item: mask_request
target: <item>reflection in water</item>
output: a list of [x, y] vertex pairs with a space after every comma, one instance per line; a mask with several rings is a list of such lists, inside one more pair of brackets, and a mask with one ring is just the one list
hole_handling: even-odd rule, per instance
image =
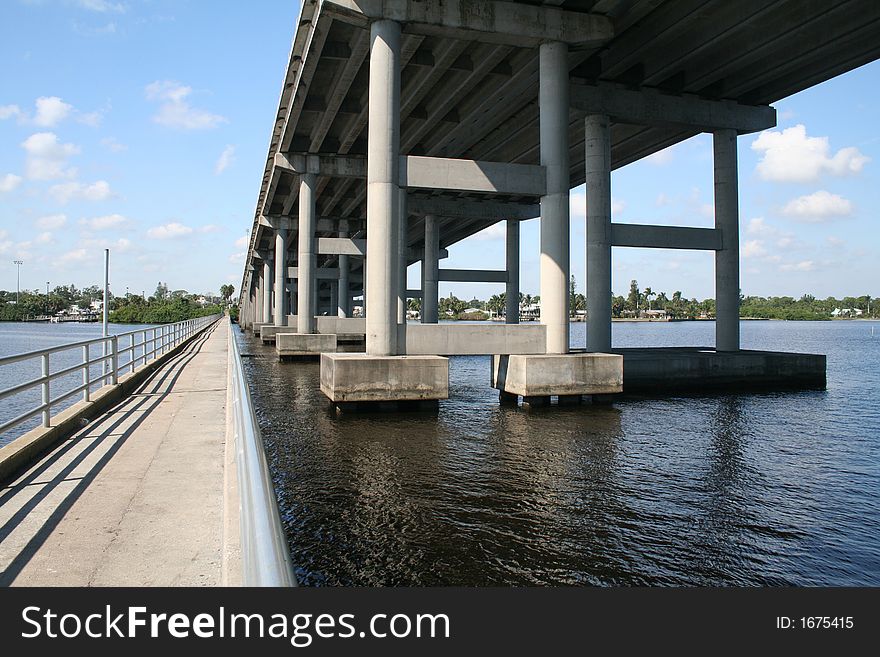
[[[278, 363], [273, 349], [241, 336], [248, 372], [298, 576], [304, 585], [679, 585], [880, 584], [878, 481], [880, 421], [870, 414], [853, 422], [845, 404], [859, 404], [859, 389], [842, 384], [829, 353], [829, 391], [817, 392], [622, 400], [612, 407], [590, 405], [529, 410], [501, 406], [489, 383], [489, 358], [461, 357], [450, 360], [450, 398], [434, 413], [336, 414], [319, 391], [317, 362]], [[664, 325], [662, 340], [687, 344], [702, 338], [673, 333], [690, 329]], [[765, 348], [793, 348], [773, 342], [781, 324], [768, 324]], [[643, 326], [622, 329], [622, 342], [638, 344]], [[875, 373], [865, 373], [867, 390], [879, 388]], [[819, 335], [819, 348], [833, 341]], [[847, 350], [846, 338], [835, 337]]]

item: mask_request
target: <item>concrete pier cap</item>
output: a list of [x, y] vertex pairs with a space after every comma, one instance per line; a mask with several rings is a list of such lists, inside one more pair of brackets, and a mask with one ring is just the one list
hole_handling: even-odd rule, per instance
[[335, 352], [337, 348], [337, 338], [336, 334], [298, 333], [277, 333], [275, 337], [275, 349], [279, 358], [294, 357], [318, 357], [327, 352]]
[[332, 403], [367, 402], [400, 402], [425, 401], [447, 399], [449, 394], [448, 377], [448, 359], [440, 356], [376, 356], [360, 353], [322, 353], [320, 363], [320, 387], [322, 392]]
[[505, 355], [493, 356], [491, 379], [492, 387], [509, 396], [522, 396], [525, 401], [554, 396], [564, 399], [584, 395], [605, 395], [621, 393], [623, 389], [623, 357], [618, 354], [596, 353], [577, 353], [573, 354]]

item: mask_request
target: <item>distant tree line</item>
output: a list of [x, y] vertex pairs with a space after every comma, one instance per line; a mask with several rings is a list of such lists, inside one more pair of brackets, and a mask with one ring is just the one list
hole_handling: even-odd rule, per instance
[[[109, 321], [116, 323], [169, 323], [223, 312], [235, 289], [230, 285], [221, 286], [221, 298], [211, 298], [207, 305], [202, 304], [202, 295], [189, 293], [185, 290], [170, 291], [166, 284], [159, 283], [154, 294], [149, 297], [135, 294], [120, 296], [109, 295]], [[0, 291], [0, 321], [23, 321], [40, 317], [59, 315], [63, 311], [70, 312], [75, 305], [84, 310], [90, 308], [93, 302], [103, 300], [103, 290], [98, 286], [90, 286], [80, 290], [73, 285], [56, 287], [47, 294], [38, 290], [21, 290], [16, 304], [16, 291]]]
[[[745, 318], [800, 320], [820, 320], [857, 317], [880, 318], [880, 303], [869, 295], [851, 297], [818, 299], [807, 293], [798, 299], [786, 296], [774, 297], [741, 296], [740, 315]], [[649, 311], [663, 311], [669, 319], [706, 319], [715, 317], [715, 301], [712, 297], [701, 300], [685, 298], [680, 290], [669, 295], [665, 292], [657, 292], [650, 287], [640, 288], [637, 280], [631, 280], [628, 295], [611, 295], [611, 309], [613, 318], [643, 318], [655, 314]], [[475, 298], [469, 301], [462, 300], [452, 294], [439, 300], [439, 318], [444, 319], [481, 319], [474, 313], [466, 313], [466, 309], [481, 309], [486, 316], [504, 316], [506, 309], [506, 294], [502, 293], [491, 296], [486, 302]], [[570, 279], [570, 312], [572, 317], [584, 316], [586, 311], [586, 296], [578, 292], [575, 276]], [[520, 293], [520, 315], [540, 315], [540, 296]], [[415, 314], [421, 312], [422, 299], [413, 298], [408, 300], [408, 309]]]

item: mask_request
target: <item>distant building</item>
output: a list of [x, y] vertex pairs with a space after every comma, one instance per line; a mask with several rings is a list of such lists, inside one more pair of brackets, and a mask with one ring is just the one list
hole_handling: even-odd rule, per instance
[[835, 308], [831, 314], [834, 317], [857, 317], [863, 315], [863, 311], [861, 309], [853, 308]]

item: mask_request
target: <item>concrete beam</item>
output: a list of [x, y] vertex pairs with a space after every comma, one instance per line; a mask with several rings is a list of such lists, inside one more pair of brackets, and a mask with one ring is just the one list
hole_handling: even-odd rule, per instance
[[366, 178], [367, 166], [367, 160], [363, 157], [339, 155], [328, 156], [299, 153], [275, 153], [275, 167], [300, 175], [306, 173], [326, 176], [350, 178]]
[[[408, 260], [422, 260], [424, 257], [424, 248], [420, 247], [410, 247], [407, 251]], [[438, 249], [438, 260], [447, 259], [449, 256], [448, 250], [444, 248]]]
[[[339, 268], [322, 267], [316, 269], [316, 279], [329, 280], [337, 280], [339, 277]], [[287, 268], [287, 278], [293, 280], [298, 278], [298, 267], [292, 266]]]
[[612, 246], [625, 247], [675, 249], [704, 250], [716, 251], [722, 249], [722, 235], [720, 229], [667, 226], [627, 224], [616, 224], [611, 224], [611, 240]]
[[406, 156], [401, 158], [401, 185], [410, 188], [441, 189], [455, 191], [542, 196], [546, 190], [546, 171], [542, 166], [434, 157]]
[[[401, 185], [405, 187], [493, 193], [508, 193], [537, 196], [542, 195], [545, 189], [545, 174], [541, 166], [457, 159], [416, 156], [400, 156]], [[274, 166], [298, 175], [308, 174], [348, 178], [367, 178], [367, 159], [362, 157], [339, 155], [316, 155], [297, 153], [290, 154], [276, 153]]]
[[523, 204], [499, 201], [475, 201], [463, 199], [439, 198], [419, 198], [411, 195], [408, 201], [408, 210], [410, 214], [421, 216], [430, 214], [446, 218], [459, 218], [479, 220], [493, 220], [514, 219], [523, 220], [537, 218], [540, 214], [540, 207], [537, 203], [533, 204]]
[[[365, 220], [361, 218], [324, 217], [317, 220], [316, 227], [316, 232], [337, 232], [340, 227], [340, 222], [347, 222], [348, 230], [352, 232], [360, 231], [365, 229]], [[271, 215], [269, 216], [261, 216], [259, 224], [264, 227], [269, 228], [273, 228], [278, 227], [296, 231], [298, 227], [298, 217], [294, 215], [290, 216]]]
[[752, 133], [774, 127], [776, 123], [776, 111], [773, 107], [745, 105], [730, 101], [709, 100], [693, 96], [675, 96], [663, 94], [656, 90], [647, 88], [636, 90], [609, 83], [601, 83], [596, 85], [572, 84], [570, 88], [570, 103], [572, 108], [592, 114], [607, 115], [616, 121], [638, 125], [694, 128], [706, 133], [721, 129], [734, 129], [740, 134]]
[[262, 215], [259, 218], [259, 224], [260, 226], [274, 230], [287, 230], [296, 229], [297, 225], [297, 220], [296, 216]]
[[364, 256], [366, 252], [366, 239], [341, 238], [317, 238], [316, 243], [317, 253], [328, 255], [339, 255]]
[[507, 283], [507, 272], [503, 270], [472, 270], [450, 269], [439, 269], [439, 280], [445, 282], [473, 282], [496, 283]]
[[325, 0], [322, 8], [345, 20], [362, 23], [384, 19], [396, 21], [405, 25], [407, 32], [507, 44], [522, 47], [534, 46], [546, 41], [554, 41], [584, 45], [600, 45], [611, 39], [614, 33], [612, 21], [608, 17], [596, 14], [566, 11], [558, 8], [497, 1], [474, 2], [470, 0], [446, 0], [442, 2], [408, 2], [401, 0]]

